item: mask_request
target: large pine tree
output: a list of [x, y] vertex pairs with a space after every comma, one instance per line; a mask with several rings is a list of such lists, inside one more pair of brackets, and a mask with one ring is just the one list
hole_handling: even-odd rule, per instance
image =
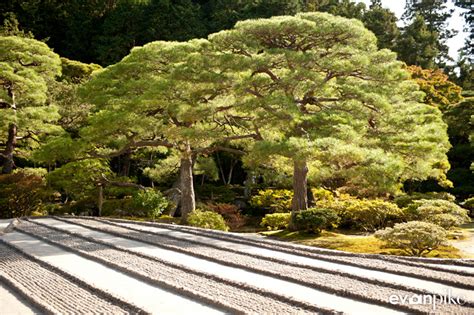
[[59, 118], [56, 108], [47, 104], [48, 88], [49, 82], [59, 75], [61, 70], [59, 56], [53, 52], [45, 43], [32, 39], [13, 36], [0, 36], [0, 147], [4, 147], [0, 152], [2, 173], [11, 173], [15, 165], [14, 160], [15, 154], [20, 152], [19, 147], [20, 141], [28, 145], [24, 148], [34, 147], [42, 135], [58, 131], [58, 127], [50, 123]]

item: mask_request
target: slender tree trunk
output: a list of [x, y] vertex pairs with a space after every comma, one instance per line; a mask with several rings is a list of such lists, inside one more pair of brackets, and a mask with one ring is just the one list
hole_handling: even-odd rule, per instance
[[97, 216], [100, 217], [102, 213], [103, 204], [104, 200], [103, 193], [103, 185], [102, 183], [98, 185], [98, 202], [97, 207], [98, 205], [98, 211]]
[[180, 171], [181, 200], [181, 217], [183, 222], [187, 222], [187, 217], [191, 212], [195, 210], [195, 197], [193, 181], [193, 161], [191, 151], [189, 144], [187, 150], [183, 154], [181, 158]]
[[2, 173], [5, 174], [11, 174], [13, 170], [14, 166], [14, 150], [16, 146], [17, 142], [17, 125], [13, 123], [12, 122], [9, 126], [8, 133], [8, 138], [6, 143], [6, 147], [4, 151], [4, 161], [2, 169]]
[[219, 152], [216, 153], [218, 167], [222, 178], [223, 184], [225, 185], [227, 184], [225, 175], [224, 171], [223, 166], [220, 159]]
[[230, 185], [231, 183], [233, 172], [234, 169], [237, 163], [237, 162], [238, 161], [233, 159], [231, 163], [229, 172], [227, 181], [227, 185]]
[[292, 202], [292, 210], [293, 212], [307, 209], [308, 205], [307, 192], [307, 179], [308, 169], [306, 161], [294, 161], [293, 187], [294, 195]]
[[314, 195], [312, 191], [308, 185], [307, 189], [308, 207], [310, 208], [315, 206], [316, 202]]

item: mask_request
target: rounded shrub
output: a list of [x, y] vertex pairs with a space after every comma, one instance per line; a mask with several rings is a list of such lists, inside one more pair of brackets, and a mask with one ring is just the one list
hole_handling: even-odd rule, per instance
[[317, 206], [324, 208], [331, 209], [336, 212], [341, 219], [340, 225], [346, 228], [350, 228], [368, 232], [372, 232], [379, 229], [392, 225], [397, 222], [401, 222], [404, 216], [404, 212], [395, 204], [379, 199], [359, 199], [352, 197], [347, 197], [349, 198], [322, 201], [317, 202]]
[[145, 212], [146, 217], [153, 219], [157, 219], [168, 206], [168, 202], [167, 198], [162, 195], [159, 191], [152, 189], [148, 189], [144, 190], [141, 190], [133, 195], [133, 205], [137, 210], [141, 210]]
[[306, 210], [300, 211], [295, 214], [293, 218], [294, 222], [294, 227], [298, 230], [307, 232], [311, 232], [316, 234], [320, 234], [322, 229], [331, 229], [337, 227], [340, 219], [334, 210], [330, 209], [320, 208], [311, 208]]
[[227, 226], [225, 221], [221, 214], [211, 211], [203, 211], [198, 209], [188, 214], [187, 221], [188, 225], [209, 229], [228, 231], [229, 227]]
[[437, 248], [447, 240], [447, 232], [441, 227], [432, 223], [420, 221], [411, 221], [406, 223], [398, 223], [392, 228], [387, 228], [383, 230], [380, 230], [375, 233], [375, 237], [386, 242], [389, 246], [400, 249], [412, 256], [422, 256]]
[[281, 189], [267, 189], [265, 190], [259, 190], [257, 195], [253, 196], [250, 201], [251, 206], [255, 208], [262, 208], [270, 213], [276, 213], [287, 212], [291, 211], [291, 205], [293, 196], [293, 192], [291, 190]]
[[288, 228], [287, 227], [291, 219], [291, 213], [272, 213], [274, 214], [269, 214], [265, 215], [260, 224], [262, 227], [266, 227], [269, 230], [275, 230]]
[[0, 218], [10, 218], [28, 216], [35, 212], [41, 212], [41, 205], [50, 198], [50, 193], [47, 188], [45, 180], [41, 175], [41, 173], [33, 171], [34, 169], [15, 171], [13, 174], [0, 175]]
[[424, 199], [415, 201], [409, 206], [405, 210], [409, 219], [428, 222], [436, 224], [446, 229], [461, 225], [470, 221], [467, 210], [462, 208], [453, 202], [445, 200], [433, 200]]
[[393, 201], [395, 203], [401, 208], [403, 208], [407, 207], [415, 202], [415, 201], [423, 199], [439, 199], [454, 202], [456, 198], [453, 195], [446, 192], [432, 192], [424, 193], [414, 192], [416, 193], [409, 194], [405, 194], [395, 197]]

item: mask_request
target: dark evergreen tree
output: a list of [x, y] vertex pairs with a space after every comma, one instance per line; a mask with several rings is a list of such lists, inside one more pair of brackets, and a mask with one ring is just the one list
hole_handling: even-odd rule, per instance
[[363, 17], [363, 21], [365, 26], [375, 34], [378, 40], [378, 45], [379, 49], [386, 48], [394, 50], [396, 46], [396, 43], [400, 34], [400, 31], [397, 25], [397, 17], [393, 12], [386, 8], [382, 8], [381, 4], [381, 0], [372, 0], [370, 8], [365, 13]]
[[430, 31], [422, 15], [417, 15], [411, 24], [407, 25], [403, 30], [395, 50], [397, 51], [400, 60], [404, 61], [409, 65], [415, 65], [420, 66], [423, 68], [436, 68], [436, 59], [439, 54], [438, 45], [438, 37], [436, 32]]
[[304, 11], [314, 11], [327, 12], [332, 14], [349, 18], [355, 18], [361, 20], [363, 19], [364, 14], [366, 7], [364, 3], [356, 3], [350, 0], [304, 0]]
[[457, 32], [455, 30], [448, 28], [448, 19], [451, 17], [454, 10], [447, 8], [447, 0], [407, 0], [404, 14], [402, 18], [408, 23], [412, 23], [416, 19], [418, 15], [423, 17], [429, 31], [437, 34], [437, 51], [438, 49], [437, 63], [444, 68], [446, 62], [453, 59], [449, 56], [449, 48], [447, 44], [447, 40], [455, 36]]

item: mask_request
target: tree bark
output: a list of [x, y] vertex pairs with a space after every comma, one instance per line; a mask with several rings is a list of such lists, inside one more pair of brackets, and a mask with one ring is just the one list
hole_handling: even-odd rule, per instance
[[195, 197], [193, 179], [193, 161], [190, 147], [189, 144], [185, 153], [184, 151], [181, 158], [180, 169], [180, 177], [181, 199], [181, 217], [183, 222], [186, 222], [188, 216], [191, 212], [195, 210]]
[[296, 227], [294, 223], [296, 214], [300, 211], [308, 209], [307, 186], [307, 179], [308, 169], [307, 164], [305, 160], [295, 160], [294, 163], [293, 186], [293, 190], [294, 194], [292, 201], [292, 209], [291, 218], [289, 226], [288, 225], [289, 230], [296, 230]]
[[120, 158], [121, 165], [120, 166], [120, 170], [119, 174], [122, 176], [128, 177], [130, 172], [131, 160], [131, 151], [129, 150], [122, 156]]
[[307, 189], [307, 179], [308, 169], [306, 161], [294, 161], [293, 187], [294, 194], [292, 202], [292, 211], [294, 212], [307, 209], [308, 208]]
[[13, 123], [9, 125], [8, 134], [8, 138], [6, 143], [6, 147], [4, 151], [4, 161], [2, 169], [2, 174], [10, 174], [13, 172], [14, 164], [14, 152], [17, 142], [17, 125]]
[[98, 184], [98, 202], [97, 207], [98, 205], [98, 211], [97, 216], [100, 217], [102, 213], [103, 204], [104, 200], [103, 193], [103, 184]]

